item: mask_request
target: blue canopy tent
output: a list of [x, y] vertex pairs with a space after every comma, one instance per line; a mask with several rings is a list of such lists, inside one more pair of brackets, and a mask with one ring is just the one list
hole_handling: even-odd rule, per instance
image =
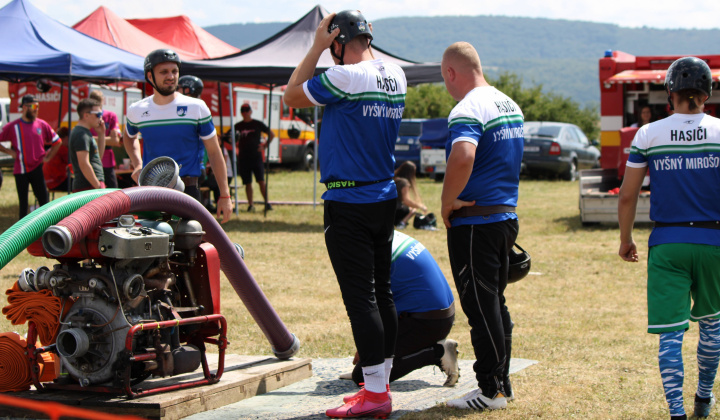
[[46, 15], [36, 8], [27, 0], [13, 0], [0, 10], [0, 37], [3, 41], [0, 45], [0, 80], [17, 83], [42, 79], [53, 79], [61, 82], [61, 104], [63, 91], [62, 83], [67, 81], [68, 88], [67, 103], [68, 127], [72, 127], [72, 105], [70, 92], [73, 80], [81, 79], [100, 82], [137, 81], [144, 81], [143, 58], [97, 40], [62, 24]]
[[112, 81], [125, 80], [144, 81], [143, 66], [143, 58], [99, 41], [62, 24], [46, 15], [36, 8], [27, 0], [13, 0], [0, 10], [0, 37], [3, 41], [0, 45], [0, 80], [15, 82], [29, 81], [44, 78], [49, 78], [61, 80], [76, 79], [105, 80]]

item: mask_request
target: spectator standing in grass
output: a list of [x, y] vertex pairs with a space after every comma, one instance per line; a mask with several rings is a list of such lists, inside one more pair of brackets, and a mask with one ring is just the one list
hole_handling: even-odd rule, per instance
[[[261, 193], [265, 201], [265, 210], [273, 210], [267, 199], [266, 183], [264, 178], [263, 153], [275, 136], [273, 132], [261, 121], [252, 119], [252, 109], [250, 105], [246, 103], [241, 106], [241, 110], [242, 120], [235, 124], [235, 128], [237, 145], [237, 162], [238, 172], [244, 185], [248, 203], [248, 212], [254, 211], [254, 198], [252, 182], [253, 174], [259, 187]], [[267, 136], [267, 140], [263, 142], [262, 137], [263, 133]]]
[[[72, 189], [73, 192], [105, 188], [103, 165], [101, 160], [105, 147], [105, 136], [106, 130], [101, 107], [99, 102], [93, 99], [88, 98], [80, 101], [77, 107], [79, 120], [76, 126], [71, 132], [69, 141], [70, 157], [73, 166], [74, 178]], [[95, 129], [99, 133], [96, 141], [90, 129]]]
[[[20, 106], [22, 114], [20, 118], [5, 125], [0, 133], [0, 141], [11, 141], [11, 150], [0, 145], [0, 151], [13, 157], [15, 161], [13, 171], [19, 203], [19, 220], [28, 214], [28, 191], [30, 185], [40, 207], [49, 201], [49, 196], [43, 173], [43, 164], [51, 160], [59, 150], [61, 142], [59, 137], [48, 123], [41, 119], [37, 118], [39, 105], [35, 97], [31, 95], [26, 95], [21, 98]], [[45, 144], [51, 144], [49, 151], [45, 151]]]
[[[107, 188], [118, 188], [117, 177], [115, 171], [116, 162], [113, 147], [122, 147], [118, 118], [115, 112], [107, 110], [103, 110], [102, 118], [105, 124], [105, 150], [102, 156], [102, 161], [105, 184]], [[98, 102], [102, 109], [104, 101], [102, 91], [98, 90], [93, 90], [88, 97]], [[90, 128], [92, 134], [97, 140], [98, 134], [94, 128]]]

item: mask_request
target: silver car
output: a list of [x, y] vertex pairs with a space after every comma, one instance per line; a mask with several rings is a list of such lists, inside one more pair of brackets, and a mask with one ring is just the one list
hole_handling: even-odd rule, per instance
[[526, 121], [524, 125], [524, 148], [522, 166], [523, 172], [530, 175], [542, 174], [557, 175], [566, 180], [576, 180], [579, 169], [600, 168], [600, 152], [597, 148], [598, 141], [589, 141], [581, 129], [573, 124], [557, 122], [548, 122]]

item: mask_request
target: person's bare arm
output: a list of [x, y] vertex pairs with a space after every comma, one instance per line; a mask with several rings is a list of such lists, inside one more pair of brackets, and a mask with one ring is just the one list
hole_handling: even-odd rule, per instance
[[96, 176], [91, 164], [89, 160], [89, 151], [76, 151], [79, 169], [81, 170], [82, 174], [95, 189], [100, 189], [100, 182]]
[[57, 142], [53, 143], [50, 149], [43, 159], [43, 163], [46, 163], [53, 159], [56, 155], [59, 150], [62, 143], [62, 141], [55, 141]]
[[450, 228], [451, 224], [449, 219], [451, 212], [462, 207], [474, 205], [475, 202], [468, 202], [457, 199], [464, 189], [470, 177], [475, 159], [476, 147], [474, 144], [464, 141], [460, 141], [453, 144], [447, 163], [441, 198], [441, 214], [446, 228]]
[[96, 141], [97, 143], [99, 156], [102, 158], [106, 147], [106, 138], [105, 134], [106, 128], [105, 122], [100, 118], [98, 118], [99, 121], [97, 127], [95, 128], [98, 133], [97, 139]]
[[638, 197], [647, 169], [646, 167], [640, 168], [626, 167], [626, 170], [621, 188], [620, 188], [618, 204], [618, 218], [620, 230], [620, 245], [618, 253], [623, 260], [630, 262], [638, 262], [637, 247], [632, 235], [633, 227], [636, 216]]
[[331, 32], [327, 32], [330, 23], [336, 14], [332, 12], [322, 20], [316, 30], [314, 42], [307, 54], [294, 71], [289, 80], [283, 98], [284, 103], [289, 106], [297, 108], [303, 108], [310, 107], [315, 105], [306, 95], [303, 88], [303, 83], [313, 77], [319, 59], [324, 50], [330, 47], [333, 41], [339, 34], [339, 27]]
[[116, 129], [112, 130], [111, 129], [109, 136], [106, 136], [105, 140], [106, 148], [109, 147], [122, 147], [120, 131]]
[[219, 219], [222, 215], [222, 223], [227, 223], [230, 219], [234, 205], [232, 198], [230, 197], [230, 193], [227, 176], [227, 170], [224, 157], [219, 144], [217, 136], [203, 141], [205, 146], [210, 164], [213, 169], [213, 173], [218, 185], [221, 197], [226, 197], [219, 200], [217, 204], [217, 213], [216, 215]]
[[11, 156], [14, 160], [15, 159], [17, 158], [17, 154], [14, 150], [3, 147], [0, 143], [0, 151]]
[[140, 149], [139, 141], [137, 137], [131, 138], [126, 130], [123, 134], [123, 143], [128, 156], [134, 169], [131, 176], [133, 180], [138, 181], [139, 174], [143, 166], [142, 157]]
[[400, 198], [402, 203], [407, 206], [413, 211], [418, 210], [425, 212], [427, 211], [427, 207], [419, 201], [417, 202], [412, 199], [409, 191], [411, 187], [407, 186], [402, 188], [400, 192]]

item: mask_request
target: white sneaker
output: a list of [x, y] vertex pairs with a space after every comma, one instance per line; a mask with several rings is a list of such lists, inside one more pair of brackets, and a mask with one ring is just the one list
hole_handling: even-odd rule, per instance
[[454, 339], [440, 340], [437, 344], [441, 344], [444, 348], [444, 354], [440, 360], [440, 367], [447, 376], [447, 378], [443, 386], [448, 387], [454, 386], [458, 381], [460, 374], [457, 360], [458, 356], [458, 352], [457, 350], [458, 344]]
[[507, 406], [507, 401], [504, 395], [499, 392], [492, 398], [488, 398], [482, 394], [482, 390], [478, 388], [459, 398], [447, 401], [446, 404], [449, 407], [461, 409], [469, 409], [482, 411], [487, 410], [505, 409]]
[[339, 379], [344, 380], [352, 380], [352, 372], [347, 372], [339, 375]]

